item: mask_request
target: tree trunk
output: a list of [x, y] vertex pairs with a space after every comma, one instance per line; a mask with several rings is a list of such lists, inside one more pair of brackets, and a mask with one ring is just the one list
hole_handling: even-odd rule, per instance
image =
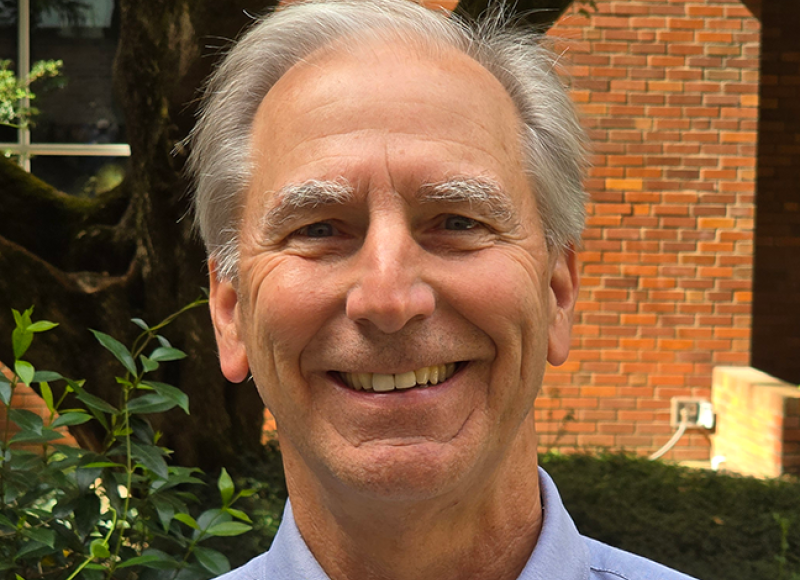
[[[27, 357], [36, 367], [87, 380], [86, 389], [113, 402], [119, 394], [113, 377], [122, 372], [114, 360], [96, 342], [87, 328], [99, 329], [129, 344], [139, 329], [128, 321], [135, 316], [154, 324], [199, 296], [207, 285], [204, 250], [192, 231], [186, 181], [180, 176], [185, 156], [178, 145], [193, 124], [196, 93], [213, 64], [207, 44], [225, 45], [252, 19], [247, 16], [265, 8], [264, 3], [251, 0], [224, 3], [207, 0], [119, 0], [121, 35], [113, 79], [126, 116], [131, 154], [129, 173], [120, 187], [95, 199], [79, 199], [60, 193], [0, 156], [0, 302], [0, 360], [11, 361], [10, 329], [14, 328], [10, 308], [23, 309], [35, 304], [35, 316], [59, 322], [60, 328], [38, 336]], [[164, 433], [164, 444], [174, 449], [176, 462], [211, 469], [234, 465], [242, 455], [259, 451], [263, 408], [253, 384], [231, 385], [220, 374], [213, 333], [207, 311], [199, 308], [180, 317], [163, 333], [189, 356], [181, 362], [166, 364], [161, 379], [177, 386], [190, 395], [191, 416], [176, 411], [153, 417], [154, 427]], [[82, 445], [92, 446], [98, 434], [83, 426], [73, 432]]]

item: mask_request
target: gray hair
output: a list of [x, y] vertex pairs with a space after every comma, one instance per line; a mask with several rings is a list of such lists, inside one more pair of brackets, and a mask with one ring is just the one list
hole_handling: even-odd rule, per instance
[[238, 239], [245, 194], [252, 175], [251, 143], [252, 125], [257, 109], [270, 89], [290, 68], [314, 52], [340, 40], [357, 43], [359, 39], [389, 38], [436, 50], [455, 49], [474, 59], [498, 79], [513, 100], [522, 121], [520, 136], [525, 166], [537, 201], [545, 235], [549, 248], [565, 248], [579, 242], [585, 220], [583, 180], [586, 163], [586, 140], [573, 105], [557, 72], [557, 56], [547, 47], [543, 37], [513, 25], [499, 3], [494, 11], [477, 23], [424, 8], [408, 0], [313, 0], [297, 2], [259, 19], [219, 65], [206, 86], [197, 124], [190, 136], [191, 152], [186, 169], [195, 182], [195, 219], [210, 257], [216, 260], [220, 278], [235, 278], [238, 266]]

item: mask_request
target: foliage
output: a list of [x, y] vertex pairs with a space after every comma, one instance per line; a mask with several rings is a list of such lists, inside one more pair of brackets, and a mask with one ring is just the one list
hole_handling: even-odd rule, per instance
[[[268, 440], [258, 453], [244, 455], [237, 471], [241, 485], [249, 489], [254, 489], [256, 493], [241, 500], [239, 507], [251, 516], [253, 523], [253, 530], [244, 536], [235, 538], [221, 537], [209, 540], [208, 545], [225, 554], [229, 559], [233, 567], [239, 566], [269, 549], [280, 523], [286, 500], [288, 496], [279, 446], [277, 440]], [[200, 498], [201, 504], [214, 500], [210, 496], [206, 500], [201, 494]], [[206, 493], [211, 492], [208, 485]]]
[[704, 580], [800, 580], [800, 482], [789, 480], [762, 480], [682, 467], [620, 454], [607, 454], [598, 456], [547, 454], [539, 462], [556, 482], [565, 505], [581, 533], [609, 544], [647, 557]]
[[[206, 301], [198, 300], [153, 327], [138, 318], [132, 321], [143, 330], [130, 349], [106, 333], [92, 331], [97, 340], [119, 361], [125, 372], [116, 379], [119, 397], [113, 404], [87, 392], [82, 381], [69, 379], [55, 372], [36, 370], [24, 357], [37, 333], [48, 331], [57, 325], [48, 321], [31, 321], [32, 308], [22, 313], [14, 311], [15, 327], [12, 338], [14, 356], [13, 379], [0, 378], [0, 398], [7, 411], [7, 422], [0, 446], [0, 576], [9, 579], [52, 578], [56, 580], [161, 579], [190, 580], [214, 577], [231, 569], [227, 557], [204, 544], [211, 538], [237, 536], [251, 529], [249, 515], [233, 506], [239, 499], [253, 494], [253, 490], [237, 491], [231, 478], [224, 469], [216, 482], [222, 506], [192, 515], [188, 505], [197, 501], [197, 489], [202, 483], [198, 469], [167, 465], [170, 450], [159, 445], [160, 434], [154, 431], [145, 416], [177, 408], [190, 412], [186, 394], [172, 386], [149, 378], [163, 364], [186, 356], [158, 333], [180, 313]], [[106, 433], [100, 449], [93, 451], [57, 444], [59, 427], [78, 425], [90, 421], [99, 421]], [[37, 385], [50, 415], [46, 420], [31, 411], [12, 407], [17, 384]], [[64, 394], [56, 399], [50, 386], [55, 381], [65, 381]], [[79, 403], [65, 409], [70, 392]], [[9, 423], [15, 423], [20, 430], [11, 437]], [[39, 448], [36, 453], [20, 446]]]
[[31, 101], [36, 98], [30, 88], [32, 83], [44, 79], [57, 77], [61, 72], [63, 61], [55, 60], [39, 61], [35, 63], [26, 79], [18, 79], [11, 68], [12, 64], [11, 60], [0, 60], [0, 125], [6, 125], [18, 128], [24, 127], [30, 124], [33, 117], [39, 113], [38, 109], [25, 104], [25, 100]]

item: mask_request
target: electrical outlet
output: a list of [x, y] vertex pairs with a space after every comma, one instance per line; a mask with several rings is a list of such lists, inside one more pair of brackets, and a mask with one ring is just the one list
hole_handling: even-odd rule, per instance
[[709, 429], [714, 429], [715, 419], [712, 405], [709, 401], [700, 398], [682, 397], [673, 397], [671, 400], [671, 410], [670, 423], [672, 427], [678, 427], [682, 419], [682, 413], [686, 412], [686, 419], [687, 427], [695, 427]]

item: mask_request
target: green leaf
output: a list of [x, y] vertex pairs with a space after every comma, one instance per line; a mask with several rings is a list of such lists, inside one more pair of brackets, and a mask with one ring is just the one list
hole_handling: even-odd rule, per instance
[[153, 548], [147, 548], [140, 557], [156, 556], [153, 560], [149, 558], [145, 561], [141, 561], [140, 564], [147, 568], [162, 569], [173, 569], [180, 568], [182, 563], [174, 557], [167, 553]]
[[41, 417], [35, 413], [24, 409], [10, 409], [8, 412], [8, 417], [22, 429], [34, 432], [38, 434], [42, 434], [43, 425], [43, 421]]
[[17, 328], [12, 331], [12, 345], [15, 359], [20, 359], [27, 351], [33, 339], [33, 333]]
[[0, 526], [8, 527], [9, 528], [13, 530], [17, 529], [16, 528], [16, 525], [9, 519], [5, 516], [1, 514], [0, 515]]
[[161, 560], [161, 556], [154, 554], [144, 554], [142, 555], [133, 557], [124, 561], [120, 563], [116, 566], [117, 569], [140, 565], [145, 565], [149, 563], [157, 562]]
[[25, 322], [20, 312], [15, 309], [12, 309], [12, 313], [15, 321], [15, 326], [18, 328], [26, 328], [29, 323]]
[[53, 530], [37, 528], [31, 528], [27, 529], [23, 529], [22, 534], [31, 539], [47, 546], [53, 549], [56, 538], [56, 532]]
[[231, 521], [231, 516], [225, 513], [221, 509], [213, 508], [204, 511], [198, 516], [197, 521], [198, 526], [200, 526], [201, 531], [204, 531], [216, 524]]
[[56, 372], [48, 371], [36, 371], [32, 382], [36, 383], [47, 382], [51, 382], [64, 379], [62, 375]]
[[178, 405], [175, 401], [156, 393], [152, 393], [132, 399], [128, 402], [127, 407], [128, 412], [135, 414], [143, 414], [158, 413], [166, 411]]
[[66, 426], [79, 425], [87, 422], [91, 420], [92, 416], [84, 412], [69, 412], [61, 414], [55, 419], [51, 425], [51, 427], [56, 428]]
[[146, 331], [150, 329], [146, 322], [140, 318], [134, 318], [130, 320], [132, 322], [140, 328]]
[[189, 398], [183, 391], [171, 385], [162, 382], [148, 381], [142, 383], [147, 386], [148, 386], [161, 395], [175, 402], [187, 414], [189, 414]]
[[43, 401], [44, 400], [48, 410], [52, 413], [55, 412], [53, 396], [52, 391], [49, 386], [47, 382], [43, 381], [40, 384], [40, 390]]
[[103, 468], [107, 467], [114, 468], [125, 468], [125, 465], [118, 463], [107, 461], [101, 461], [97, 462], [93, 462], [80, 466], [87, 469], [98, 468]]
[[23, 545], [13, 556], [15, 560], [23, 559], [24, 556], [28, 556], [33, 553], [40, 552], [39, 556], [42, 555], [53, 549], [52, 548], [42, 543], [35, 541], [27, 541]]
[[25, 385], [30, 386], [35, 374], [35, 370], [33, 366], [29, 363], [25, 361], [17, 360], [15, 363], [15, 371], [16, 373]]
[[234, 483], [224, 467], [223, 467], [217, 482], [223, 505], [228, 506], [235, 490]]
[[146, 356], [141, 354], [140, 358], [141, 366], [145, 372], [151, 372], [159, 368], [158, 362], [154, 361]]
[[10, 441], [14, 443], [41, 444], [56, 440], [63, 438], [61, 434], [51, 429], [44, 429], [42, 433], [36, 433], [32, 431], [20, 431], [12, 437]]
[[244, 512], [240, 510], [232, 508], [225, 508], [224, 512], [228, 513], [234, 517], [241, 520], [252, 524], [251, 518]]
[[90, 492], [78, 498], [75, 505], [74, 516], [75, 520], [74, 531], [83, 539], [90, 536], [92, 532], [96, 529], [97, 525], [101, 518], [101, 500], [95, 493]]
[[89, 410], [92, 415], [101, 425], [106, 431], [110, 431], [110, 427], [105, 414], [93, 408], [89, 409]]
[[155, 361], [162, 362], [177, 360], [180, 360], [186, 357], [186, 354], [181, 350], [171, 347], [162, 346], [157, 348], [151, 353], [150, 358]]
[[156, 510], [161, 524], [164, 530], [168, 530], [170, 524], [175, 514], [175, 508], [171, 503], [157, 494], [150, 495], [150, 501]]
[[144, 467], [163, 479], [168, 479], [168, 469], [166, 463], [157, 447], [131, 442], [131, 449], [133, 457], [140, 461]]
[[205, 530], [206, 534], [214, 536], [237, 536], [247, 532], [253, 527], [239, 522], [234, 522], [224, 522], [213, 526]]
[[89, 393], [82, 389], [76, 392], [78, 399], [85, 403], [90, 408], [104, 413], [113, 414], [117, 414], [117, 409], [116, 409], [104, 400]]
[[135, 376], [137, 373], [136, 364], [128, 349], [120, 342], [107, 334], [94, 330], [90, 330], [103, 347], [110, 351], [122, 364], [129, 373]]
[[221, 553], [215, 550], [208, 548], [196, 546], [193, 551], [198, 563], [215, 576], [222, 575], [230, 570], [230, 563], [226, 557]]
[[40, 320], [30, 325], [26, 330], [33, 333], [37, 333], [47, 331], [52, 329], [58, 326], [58, 324], [53, 322], [44, 320]]
[[9, 406], [11, 401], [12, 393], [12, 389], [10, 383], [5, 381], [0, 381], [0, 398], [5, 406]]
[[194, 518], [188, 514], [184, 513], [178, 513], [173, 515], [173, 518], [185, 524], [191, 528], [196, 530], [200, 530], [200, 527]]
[[104, 540], [100, 539], [96, 539], [91, 542], [90, 547], [91, 555], [95, 558], [100, 559], [104, 559], [110, 557], [110, 552]]

